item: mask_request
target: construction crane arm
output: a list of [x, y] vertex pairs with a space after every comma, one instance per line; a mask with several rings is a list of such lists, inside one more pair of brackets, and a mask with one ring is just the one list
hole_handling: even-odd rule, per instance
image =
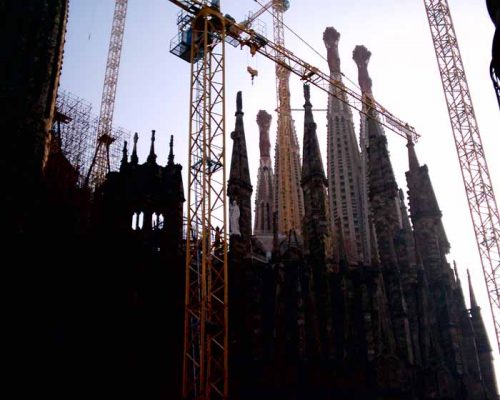
[[[300, 77], [300, 79], [317, 87], [328, 94], [336, 97], [343, 102], [370, 118], [376, 117], [379, 123], [391, 131], [406, 139], [410, 136], [415, 143], [420, 138], [414, 128], [391, 113], [373, 98], [365, 96], [345, 86], [342, 82], [333, 79], [318, 68], [306, 62], [289, 50], [265, 37], [247, 26], [246, 22], [238, 23], [224, 15], [223, 20], [226, 31], [227, 39], [231, 44], [249, 48], [252, 55], [258, 53], [262, 55]], [[193, 16], [197, 14], [202, 7], [206, 6], [205, 2], [198, 0], [168, 0]], [[261, 14], [273, 4], [272, 0], [267, 3], [254, 15]], [[213, 38], [213, 46], [217, 39]]]
[[[302, 80], [315, 86], [327, 93], [336, 97], [353, 108], [369, 117], [374, 115], [367, 110], [375, 110], [379, 122], [385, 127], [406, 139], [409, 135], [414, 141], [418, 140], [419, 136], [413, 127], [398, 118], [391, 113], [379, 103], [372, 98], [367, 98], [351, 89], [347, 87], [340, 81], [331, 79], [329, 75], [323, 72], [318, 68], [306, 62], [284, 47], [280, 46], [258, 34], [250, 30], [244, 30], [248, 37], [238, 39], [242, 46], [248, 46], [252, 54], [257, 52], [285, 68], [296, 75]], [[367, 108], [362, 108], [364, 104]]]

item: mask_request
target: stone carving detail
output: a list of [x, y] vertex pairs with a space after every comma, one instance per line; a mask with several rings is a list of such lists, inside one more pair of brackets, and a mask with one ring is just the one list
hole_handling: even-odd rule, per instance
[[242, 236], [241, 235], [239, 226], [240, 210], [238, 205], [236, 201], [237, 200], [233, 200], [230, 204], [229, 211], [230, 233], [232, 235]]

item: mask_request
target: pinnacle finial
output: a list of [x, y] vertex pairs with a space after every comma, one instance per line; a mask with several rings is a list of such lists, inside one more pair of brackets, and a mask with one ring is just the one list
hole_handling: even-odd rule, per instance
[[353, 59], [357, 65], [358, 69], [358, 83], [360, 87], [363, 94], [372, 94], [372, 81], [369, 75], [368, 70], [368, 64], [371, 56], [371, 52], [363, 45], [357, 45], [353, 51]]
[[340, 37], [340, 33], [336, 29], [332, 27], [327, 27], [323, 34], [323, 39], [325, 46], [327, 50], [327, 57], [330, 73], [340, 73], [340, 59], [338, 49], [338, 45]]
[[127, 165], [128, 161], [128, 156], [127, 141], [124, 141], [123, 150], [122, 148], [122, 153], [121, 168], [123, 168]]
[[259, 128], [259, 142], [260, 156], [265, 158], [270, 157], [270, 145], [271, 147], [269, 136], [269, 132], [272, 116], [264, 110], [259, 110], [256, 120]]
[[155, 163], [156, 161], [155, 146], [154, 148], [155, 138], [155, 130], [152, 130], [151, 141], [150, 152], [148, 157], [147, 160], [150, 163]]
[[400, 200], [404, 203], [404, 194], [403, 189], [399, 188], [398, 192]]
[[469, 288], [470, 302], [470, 307], [471, 309], [475, 309], [479, 308], [477, 304], [477, 303], [473, 289], [472, 285], [471, 280], [469, 269], [467, 269], [468, 284]]
[[136, 165], [138, 164], [137, 147], [138, 138], [138, 134], [136, 131], [133, 138], [134, 145], [133, 143], [133, 149], [131, 157], [131, 164]]
[[420, 167], [418, 159], [416, 154], [414, 142], [413, 141], [410, 134], [408, 134], [407, 137], [408, 158], [409, 160], [409, 169], [410, 171], [414, 171], [418, 169]]
[[174, 163], [173, 143], [173, 135], [171, 135], [170, 138], [169, 148], [170, 148], [169, 152], [168, 161], [168, 165], [173, 165]]
[[306, 84], [303, 85], [303, 86], [305, 102], [304, 107], [309, 106], [307, 107], [312, 107], [312, 105], [310, 102], [310, 85]]
[[257, 114], [256, 123], [257, 121], [258, 126], [264, 129], [269, 129], [271, 124], [272, 116], [264, 110], [260, 110]]
[[238, 91], [237, 94], [236, 106], [237, 110], [235, 115], [242, 114], [243, 114], [242, 109], [242, 92], [240, 91]]

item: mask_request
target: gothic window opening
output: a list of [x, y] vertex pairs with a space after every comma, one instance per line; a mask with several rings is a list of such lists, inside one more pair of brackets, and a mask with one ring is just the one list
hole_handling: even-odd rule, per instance
[[137, 230], [138, 226], [137, 227], [138, 221], [138, 216], [137, 212], [134, 212], [132, 216], [132, 224], [131, 226], [132, 230]]
[[140, 229], [140, 231], [143, 227], [144, 219], [144, 214], [145, 213], [141, 212], [140, 213], [138, 216], [137, 224], [137, 228], [135, 229]]

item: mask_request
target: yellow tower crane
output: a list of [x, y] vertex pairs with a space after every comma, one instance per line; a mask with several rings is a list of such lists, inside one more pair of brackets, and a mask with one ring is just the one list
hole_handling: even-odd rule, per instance
[[376, 115], [377, 121], [385, 127], [406, 139], [409, 135], [415, 141], [418, 137], [414, 128], [397, 118], [372, 99], [368, 102], [362, 96], [301, 59], [285, 48], [282, 43], [276, 43], [257, 33], [244, 23], [237, 23], [232, 17], [223, 15], [217, 0], [169, 0], [183, 10], [177, 20], [179, 30], [169, 51], [191, 64], [188, 201], [187, 214], [185, 317], [184, 324], [183, 398], [188, 399], [228, 399], [228, 317], [227, 244], [228, 240], [226, 217], [227, 212], [225, 160], [225, 43], [248, 48], [251, 54], [259, 53], [274, 62], [280, 69], [298, 76], [303, 80], [334, 96], [370, 118]]

